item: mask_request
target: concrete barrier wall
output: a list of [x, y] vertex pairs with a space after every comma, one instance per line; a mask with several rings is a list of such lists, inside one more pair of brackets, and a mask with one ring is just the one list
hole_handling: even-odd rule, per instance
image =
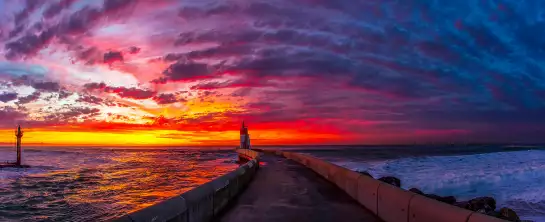
[[260, 153], [253, 150], [243, 149], [237, 149], [236, 151], [238, 154], [240, 159], [241, 158], [246, 159], [246, 160], [259, 159]]
[[492, 217], [479, 213], [475, 213], [471, 214], [468, 220], [468, 222], [505, 222], [505, 220], [503, 220], [496, 218]]
[[443, 203], [393, 186], [361, 174], [306, 154], [296, 153], [276, 150], [274, 153], [295, 161], [306, 166], [336, 185], [357, 201], [363, 206], [374, 213], [380, 218], [386, 222], [494, 222], [505, 221], [496, 218]]
[[378, 199], [378, 188], [382, 183], [379, 181], [367, 176], [362, 176], [358, 178], [357, 201], [366, 208], [371, 211], [376, 215], [378, 214], [378, 209], [377, 205]]
[[416, 195], [411, 199], [409, 209], [409, 222], [417, 222], [415, 221], [423, 222], [433, 222], [438, 221], [451, 222], [466, 221], [473, 212], [459, 208], [450, 208], [453, 207], [445, 203], [439, 202], [425, 197], [420, 195]]
[[227, 205], [231, 201], [248, 185], [257, 171], [259, 164], [259, 153], [252, 150], [236, 150], [238, 154], [252, 159], [232, 172], [219, 177], [207, 183], [201, 185], [187, 192], [146, 208], [136, 211], [114, 220], [118, 222], [158, 222], [165, 221], [188, 222], [204, 222], [211, 221], [214, 216], [219, 214]]
[[407, 222], [408, 220], [409, 205], [412, 197], [417, 194], [403, 190], [388, 184], [381, 184], [378, 189], [378, 199], [377, 206], [378, 216], [382, 219], [388, 222], [396, 222], [400, 221]]

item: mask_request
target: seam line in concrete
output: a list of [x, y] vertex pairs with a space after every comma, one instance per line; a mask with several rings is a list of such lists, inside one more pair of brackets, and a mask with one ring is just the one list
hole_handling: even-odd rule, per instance
[[359, 199], [358, 201], [359, 195], [359, 178], [364, 175], [360, 175], [355, 179], [356, 189], [355, 197], [352, 197], [356, 200], [355, 201], [359, 203]]
[[376, 212], [377, 217], [381, 218], [379, 216], [379, 190], [382, 185], [382, 183], [379, 183], [379, 186], [377, 186], [376, 195], [376, 208], [377, 214]]
[[410, 212], [410, 208], [412, 200], [416, 195], [417, 194], [413, 194], [410, 198], [408, 203], [407, 210], [407, 222], [410, 221], [410, 215], [411, 217]]
[[473, 212], [469, 214], [466, 219], [466, 222], [469, 222], [469, 220], [474, 213], [475, 213], [477, 212]]

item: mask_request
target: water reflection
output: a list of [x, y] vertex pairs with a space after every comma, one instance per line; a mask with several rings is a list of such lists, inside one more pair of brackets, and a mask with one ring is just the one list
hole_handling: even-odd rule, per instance
[[[29, 169], [6, 169], [0, 170], [0, 220], [35, 221], [100, 221], [110, 219], [145, 207], [182, 193], [227, 172], [234, 170], [237, 166], [234, 162], [236, 155], [233, 151], [166, 150], [76, 150], [72, 151], [67, 147], [66, 150], [30, 150], [26, 152], [26, 163], [34, 166]], [[0, 150], [0, 156], [4, 156], [5, 150]]]

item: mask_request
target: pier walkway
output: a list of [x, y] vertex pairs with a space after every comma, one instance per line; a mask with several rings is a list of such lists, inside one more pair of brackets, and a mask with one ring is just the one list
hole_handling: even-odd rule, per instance
[[116, 219], [117, 222], [237, 222], [241, 221], [286, 222], [303, 222], [307, 221], [330, 222], [349, 222], [353, 221], [372, 222], [384, 221], [389, 222], [503, 222], [500, 219], [447, 204], [394, 186], [306, 154], [277, 150], [237, 149], [239, 160], [247, 160], [239, 168], [182, 194]]
[[353, 221], [368, 222], [381, 221], [373, 213], [363, 207], [346, 193], [307, 167], [288, 159], [270, 154], [264, 154], [260, 160], [261, 164], [259, 171], [246, 189], [226, 210], [224, 214], [215, 219], [216, 222], [261, 221], [266, 222], [270, 221], [291, 222], [316, 221]]

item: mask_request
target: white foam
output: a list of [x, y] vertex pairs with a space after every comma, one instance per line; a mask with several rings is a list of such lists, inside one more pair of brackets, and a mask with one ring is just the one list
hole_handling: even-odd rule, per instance
[[545, 151], [536, 150], [480, 154], [474, 155], [418, 157], [380, 161], [358, 162], [349, 160], [341, 161], [336, 160], [336, 164], [355, 170], [370, 172], [374, 177], [385, 176], [396, 176], [402, 180], [402, 187], [407, 189], [415, 187], [427, 193], [434, 193], [440, 195], [452, 195], [461, 200], [465, 200], [480, 196], [493, 196], [497, 200], [499, 208], [505, 206], [515, 209], [520, 208], [520, 204], [535, 206], [535, 210], [523, 211], [522, 215], [523, 219], [530, 219], [538, 221], [545, 221]]

